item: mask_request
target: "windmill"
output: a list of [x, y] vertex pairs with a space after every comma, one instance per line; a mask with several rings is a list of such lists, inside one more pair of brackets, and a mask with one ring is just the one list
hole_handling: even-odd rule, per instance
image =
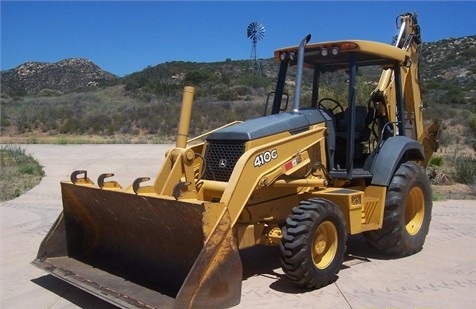
[[247, 30], [247, 36], [252, 42], [252, 46], [250, 58], [253, 60], [253, 64], [252, 69], [255, 74], [260, 75], [261, 75], [261, 72], [260, 65], [257, 60], [257, 52], [256, 47], [259, 40], [263, 39], [265, 33], [265, 29], [263, 25], [257, 22], [253, 22], [248, 25]]

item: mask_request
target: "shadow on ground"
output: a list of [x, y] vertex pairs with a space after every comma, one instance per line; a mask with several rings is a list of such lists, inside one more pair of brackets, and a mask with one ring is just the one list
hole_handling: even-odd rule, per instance
[[[243, 281], [254, 276], [265, 276], [276, 280], [270, 284], [270, 288], [276, 291], [293, 294], [301, 294], [309, 292], [311, 290], [298, 287], [281, 271], [280, 256], [280, 249], [276, 246], [257, 246], [239, 251], [243, 266]], [[117, 307], [63, 281], [51, 275], [47, 275], [31, 280], [33, 282], [83, 309], [115, 309]], [[362, 235], [354, 235], [349, 237], [347, 244], [347, 252], [341, 270], [342, 272], [359, 264], [371, 262], [371, 259], [389, 259], [389, 257], [381, 254], [373, 248], [369, 246]], [[338, 280], [338, 275], [335, 279]]]
[[86, 309], [117, 309], [117, 307], [109, 303], [67, 283], [51, 275], [47, 275], [30, 280], [34, 283], [48, 290], [62, 298], [72, 303], [81, 308]]
[[[271, 278], [276, 279], [270, 286], [271, 289], [285, 293], [299, 294], [309, 292], [309, 289], [298, 287], [281, 271], [280, 252], [279, 248], [275, 246], [257, 246], [242, 250], [241, 249], [240, 254], [243, 265], [243, 281], [254, 276], [265, 276]], [[387, 260], [391, 258], [379, 252], [371, 247], [366, 241], [364, 235], [350, 235], [347, 242], [347, 251], [341, 269], [342, 272], [359, 264], [371, 262], [372, 259], [383, 260]], [[338, 274], [335, 279], [338, 280]]]

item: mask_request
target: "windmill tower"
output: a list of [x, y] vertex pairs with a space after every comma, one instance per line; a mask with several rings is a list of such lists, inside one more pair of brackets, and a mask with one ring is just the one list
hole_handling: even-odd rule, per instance
[[252, 46], [251, 53], [250, 57], [252, 61], [252, 65], [251, 69], [253, 74], [260, 75], [261, 75], [261, 68], [259, 63], [257, 60], [257, 51], [256, 47], [259, 40], [263, 39], [265, 33], [265, 29], [263, 25], [257, 22], [253, 22], [248, 25], [247, 30], [247, 36], [252, 42]]

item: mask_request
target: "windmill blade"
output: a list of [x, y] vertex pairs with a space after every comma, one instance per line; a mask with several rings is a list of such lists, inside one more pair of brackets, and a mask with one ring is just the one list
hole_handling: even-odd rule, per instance
[[247, 28], [247, 37], [251, 39], [253, 38], [255, 34], [255, 30], [258, 23], [257, 22], [253, 22], [249, 24]]
[[265, 29], [263, 25], [257, 22], [253, 22], [249, 24], [247, 28], [247, 37], [256, 42], [260, 40], [264, 37], [265, 31]]

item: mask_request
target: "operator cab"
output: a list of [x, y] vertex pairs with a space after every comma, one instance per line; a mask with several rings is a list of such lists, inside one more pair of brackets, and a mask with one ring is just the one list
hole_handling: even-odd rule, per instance
[[[298, 57], [299, 46], [290, 47], [276, 50], [273, 58], [281, 63], [275, 91], [269, 94], [264, 114], [277, 114], [289, 110], [288, 97], [292, 86], [290, 82], [291, 76], [297, 76], [294, 88], [294, 97], [300, 110], [306, 108], [319, 110], [327, 120], [328, 134], [327, 139], [328, 159], [328, 170], [332, 177], [351, 179], [356, 177], [371, 178], [372, 154], [382, 141], [398, 132], [403, 135], [405, 130], [398, 124], [398, 129], [388, 118], [388, 100], [376, 88], [377, 84], [372, 82], [375, 76], [384, 70], [384, 74], [395, 71], [395, 91], [397, 106], [397, 112], [404, 111], [400, 75], [400, 65], [409, 59], [405, 51], [388, 44], [360, 40], [358, 41], [338, 41], [318, 43], [305, 45], [302, 67], [300, 73]], [[296, 111], [295, 105], [292, 111]]]

